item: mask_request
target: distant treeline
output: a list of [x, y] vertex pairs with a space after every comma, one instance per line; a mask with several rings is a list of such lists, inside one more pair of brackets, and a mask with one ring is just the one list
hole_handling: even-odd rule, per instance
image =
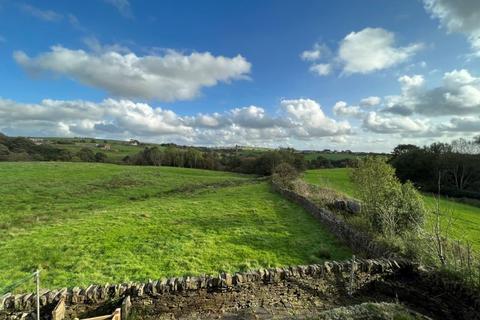
[[229, 171], [243, 173], [262, 175], [271, 175], [275, 166], [281, 163], [288, 163], [300, 171], [302, 171], [308, 168], [308, 164], [303, 155], [297, 151], [289, 148], [285, 149], [271, 150], [260, 153], [257, 155], [243, 155], [235, 150], [224, 150], [220, 151], [210, 150], [201, 150], [194, 148], [186, 148], [171, 145], [162, 150], [157, 147], [146, 148], [142, 151], [134, 155], [125, 157], [123, 161], [128, 164], [139, 165], [149, 165], [182, 167], [193, 168]]
[[[341, 167], [352, 165], [352, 160], [345, 159], [337, 160], [330, 160], [320, 155], [311, 160], [306, 160], [304, 153], [290, 148], [282, 148], [274, 150], [260, 150], [250, 151], [234, 148], [215, 149], [204, 147], [195, 147], [181, 146], [169, 143], [156, 146], [148, 146], [138, 153], [129, 155], [120, 160], [109, 159], [107, 153], [97, 151], [86, 146], [76, 151], [71, 151], [58, 146], [75, 144], [73, 141], [59, 140], [51, 144], [47, 143], [41, 138], [36, 144], [36, 139], [21, 137], [9, 137], [0, 133], [0, 161], [69, 161], [92, 162], [106, 162], [131, 165], [144, 165], [181, 167], [228, 171], [261, 175], [270, 175], [275, 167], [281, 163], [288, 163], [299, 171], [307, 169]], [[95, 143], [96, 139], [84, 139], [80, 141]]]
[[434, 143], [429, 146], [420, 147], [413, 145], [399, 145], [394, 150], [390, 162], [396, 170], [397, 176], [403, 181], [409, 180], [416, 184], [422, 191], [431, 192], [437, 192], [439, 188], [442, 194], [453, 197], [463, 197], [480, 199], [480, 136], [471, 141], [463, 139], [454, 140], [452, 143]]
[[[21, 137], [9, 137], [0, 133], [0, 161], [66, 161], [101, 162], [105, 162], [107, 158], [107, 155], [101, 152], [95, 152], [89, 148], [83, 148], [76, 152], [72, 152], [66, 149], [57, 147], [47, 144], [36, 144], [32, 139]], [[58, 144], [70, 144], [64, 141], [59, 141]]]

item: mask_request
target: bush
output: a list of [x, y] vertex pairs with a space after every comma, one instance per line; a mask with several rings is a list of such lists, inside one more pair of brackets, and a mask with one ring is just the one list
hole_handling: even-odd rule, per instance
[[94, 162], [95, 160], [95, 155], [93, 151], [89, 148], [82, 148], [81, 150], [77, 152], [77, 155], [80, 160], [86, 162]]
[[421, 196], [411, 183], [402, 184], [395, 175], [395, 170], [381, 157], [366, 157], [358, 161], [358, 165], [352, 172], [351, 178], [357, 186], [359, 191], [358, 196], [362, 202], [362, 213], [365, 214], [373, 230], [385, 236], [392, 236], [404, 234], [408, 231], [418, 232], [423, 226], [425, 215], [425, 209]]
[[98, 162], [105, 162], [107, 158], [107, 155], [106, 154], [101, 152], [97, 152], [95, 155], [95, 161]]
[[279, 184], [284, 187], [291, 189], [293, 181], [297, 179], [298, 179], [299, 175], [298, 171], [291, 165], [287, 163], [283, 162], [276, 166], [273, 171], [272, 179], [275, 183]]

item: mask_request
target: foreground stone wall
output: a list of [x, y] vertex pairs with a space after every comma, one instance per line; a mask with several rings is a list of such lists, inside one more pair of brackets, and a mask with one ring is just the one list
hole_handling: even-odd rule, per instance
[[[247, 283], [274, 283], [289, 279], [308, 277], [322, 277], [339, 276], [351, 271], [352, 265], [351, 261], [338, 262], [332, 261], [320, 264], [293, 266], [279, 268], [261, 269], [248, 272], [241, 272], [233, 274], [223, 273], [216, 276], [177, 277], [142, 283], [127, 283], [115, 285], [92, 285], [86, 288], [73, 288], [49, 291], [40, 295], [40, 303], [42, 307], [54, 304], [63, 298], [67, 305], [86, 304], [92, 304], [128, 296], [134, 297], [155, 296], [171, 293], [200, 290], [223, 291], [235, 288], [240, 288]], [[413, 270], [416, 266], [407, 260], [381, 259], [357, 259], [353, 265], [356, 275], [365, 274], [373, 275], [378, 274], [388, 274], [403, 270]], [[0, 299], [0, 309], [7, 312], [30, 311], [34, 310], [36, 301], [36, 294], [29, 293], [27, 294], [8, 294]]]
[[331, 232], [346, 243], [351, 249], [357, 252], [362, 253], [367, 257], [371, 258], [380, 257], [395, 258], [399, 256], [399, 255], [394, 249], [373, 240], [371, 236], [354, 228], [329, 210], [319, 207], [307, 198], [290, 190], [285, 189], [273, 183], [272, 187], [284, 197], [298, 204], [318, 220]]

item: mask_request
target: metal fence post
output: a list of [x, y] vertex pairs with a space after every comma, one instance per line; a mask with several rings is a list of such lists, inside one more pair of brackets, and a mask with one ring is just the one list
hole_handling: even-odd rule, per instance
[[37, 268], [36, 275], [36, 297], [37, 315], [37, 320], [40, 320], [40, 272]]

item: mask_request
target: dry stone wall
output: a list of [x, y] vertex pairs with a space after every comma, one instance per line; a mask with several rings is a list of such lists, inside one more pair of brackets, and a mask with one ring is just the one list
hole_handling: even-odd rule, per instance
[[[113, 285], [92, 285], [85, 288], [66, 288], [44, 292], [40, 297], [40, 303], [42, 307], [54, 304], [64, 298], [66, 305], [87, 304], [92, 304], [128, 296], [134, 297], [155, 296], [171, 293], [200, 290], [223, 291], [235, 288], [240, 288], [247, 283], [274, 283], [289, 279], [308, 277], [326, 277], [340, 275], [351, 270], [353, 262], [349, 261], [340, 262], [332, 261], [320, 264], [293, 266], [279, 268], [261, 269], [248, 272], [241, 272], [233, 274], [223, 273], [216, 276], [177, 277], [142, 283], [128, 283]], [[407, 260], [397, 259], [355, 259], [354, 268], [356, 274], [367, 274], [371, 275], [380, 274], [389, 274], [403, 270], [413, 270], [416, 266]], [[6, 312], [31, 311], [35, 309], [36, 295], [31, 293], [25, 294], [8, 294], [0, 299], [0, 309]]]
[[368, 258], [380, 257], [395, 258], [399, 256], [399, 255], [394, 249], [373, 240], [371, 236], [354, 228], [329, 210], [319, 207], [307, 198], [290, 190], [285, 189], [274, 183], [272, 185], [274, 189], [286, 198], [298, 204], [318, 220], [331, 232], [346, 243], [351, 249], [357, 252], [362, 253]]

